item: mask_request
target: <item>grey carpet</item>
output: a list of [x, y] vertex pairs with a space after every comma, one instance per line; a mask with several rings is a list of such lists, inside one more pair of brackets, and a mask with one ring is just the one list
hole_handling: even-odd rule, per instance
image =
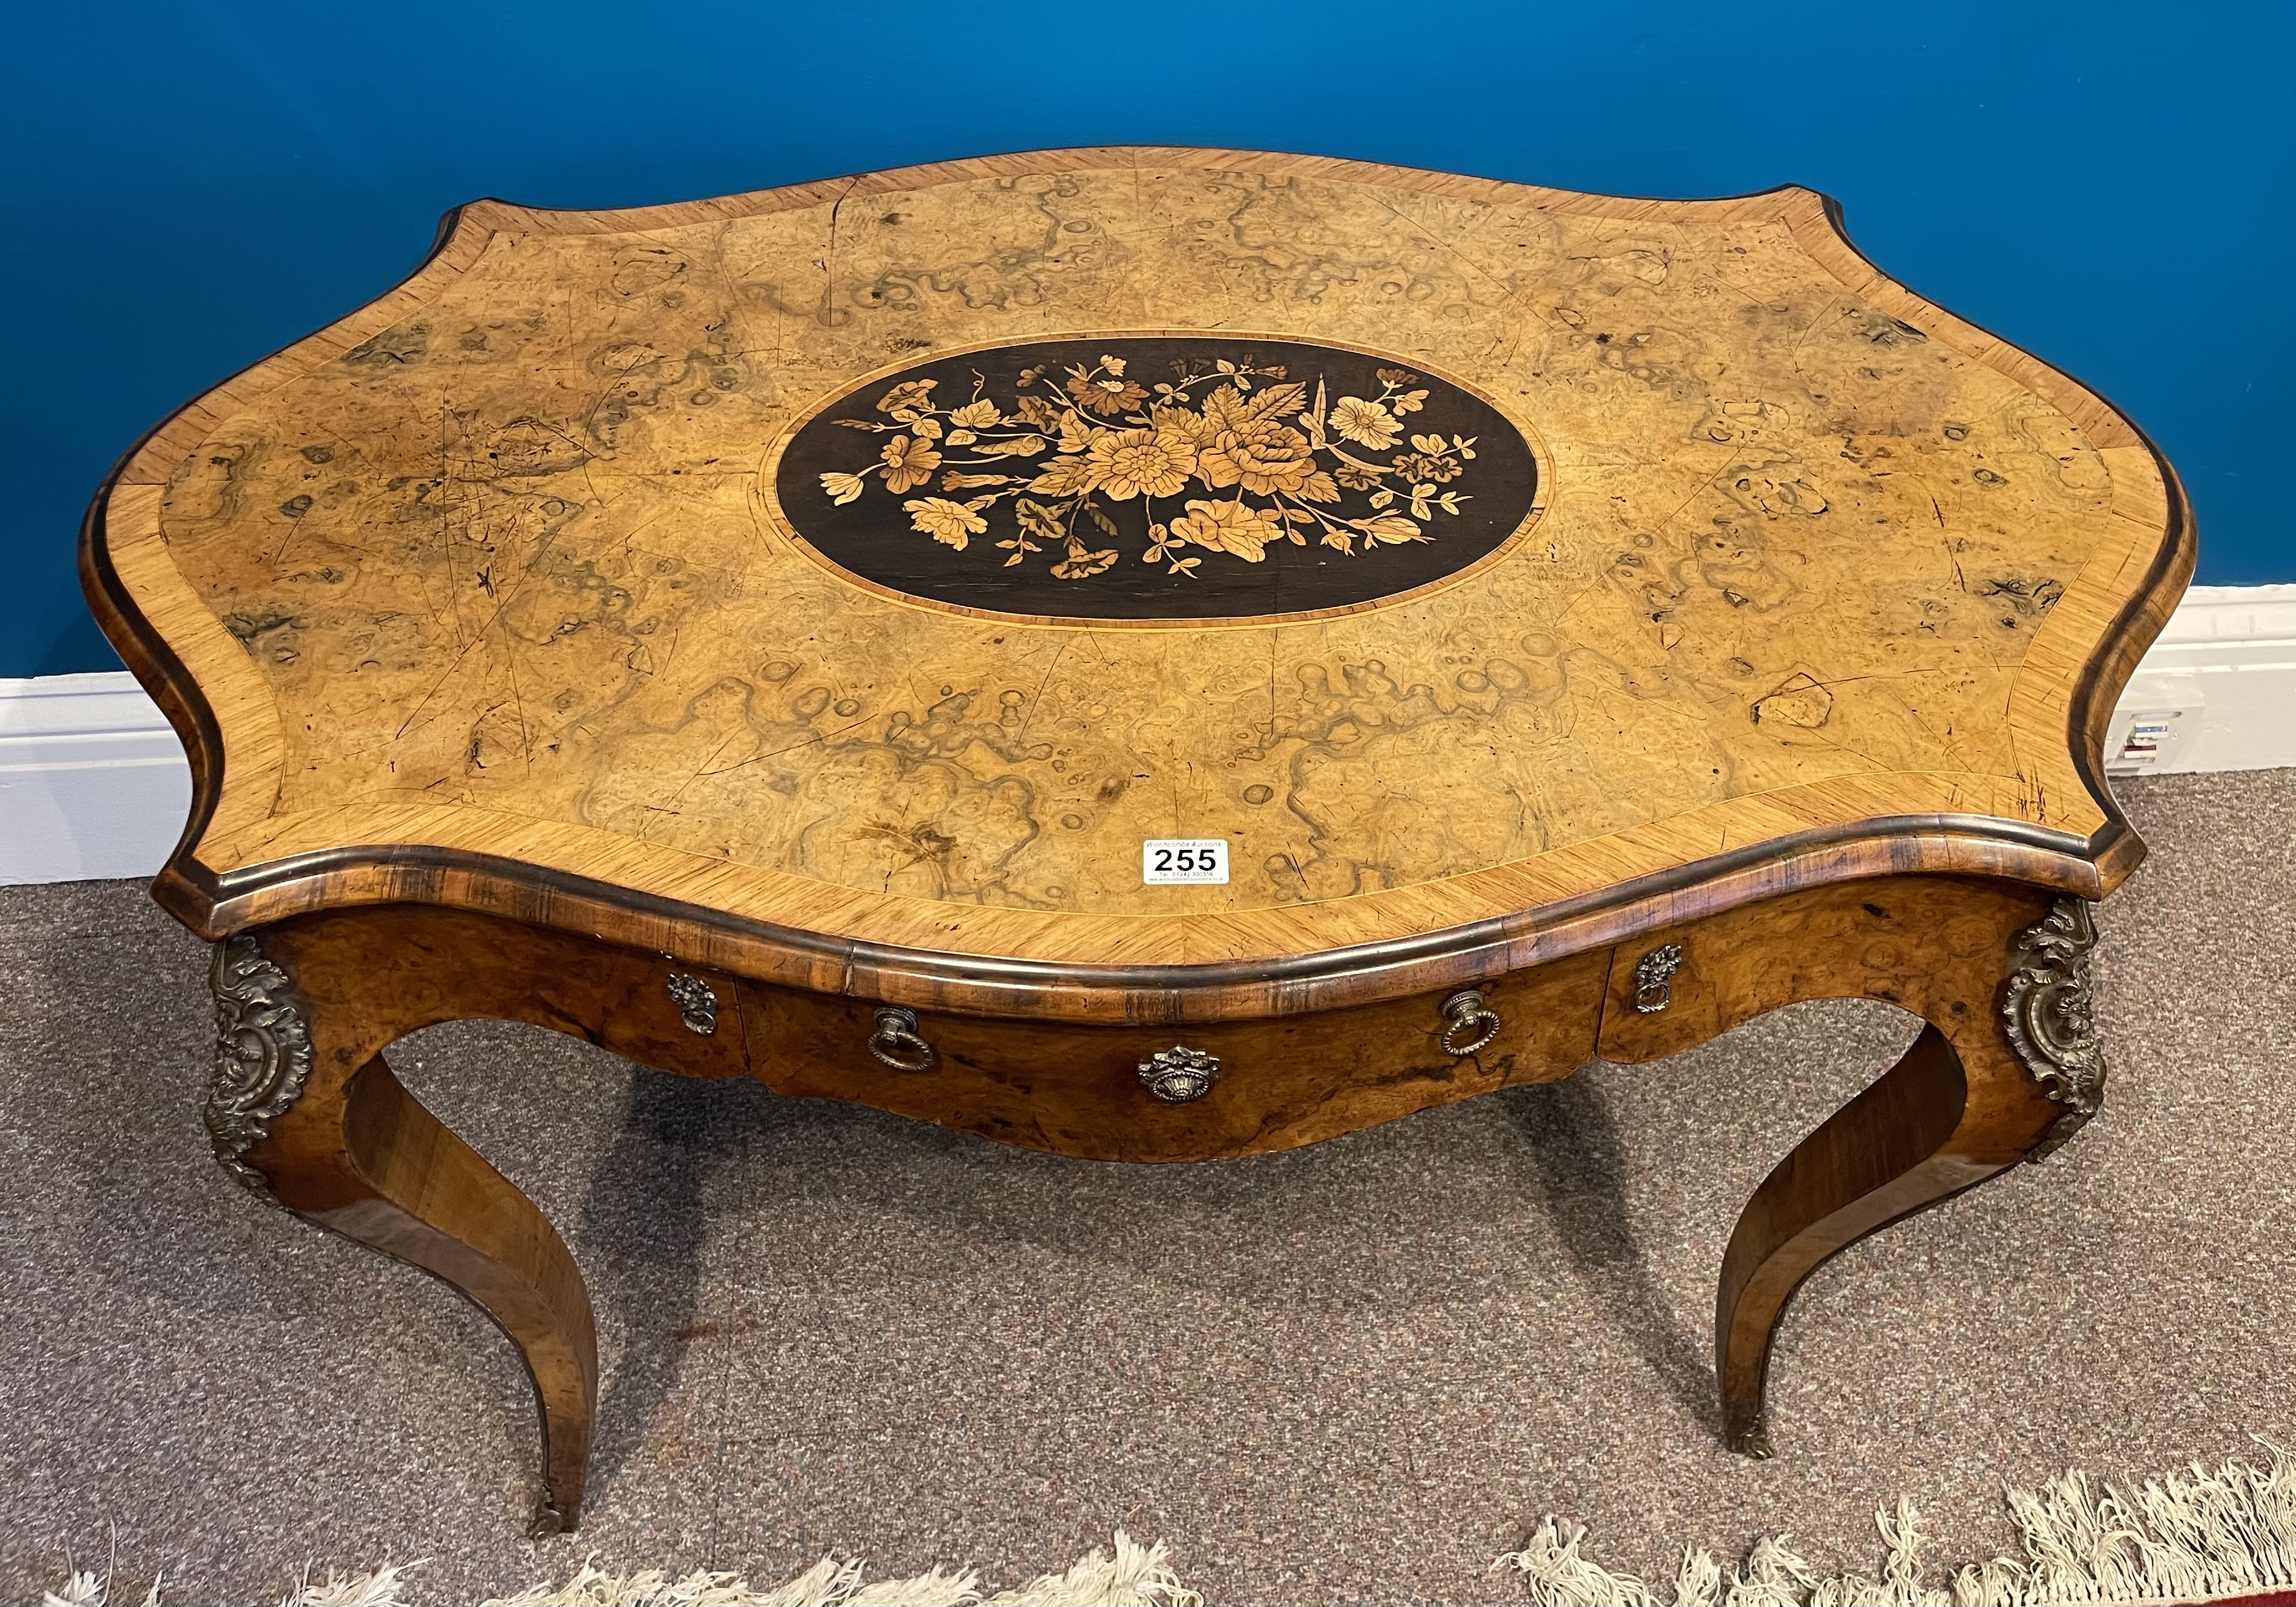
[[1674, 1060], [1472, 1101], [1300, 1152], [1230, 1164], [1142, 1169], [1028, 1155], [875, 1113], [660, 1076], [538, 1030], [481, 1024], [433, 1029], [394, 1054], [408, 1086], [538, 1201], [586, 1267], [600, 1318], [604, 1380], [589, 1520], [576, 1537], [525, 1540], [537, 1442], [526, 1381], [503, 1338], [443, 1286], [293, 1220], [231, 1186], [209, 1158], [195, 1115], [209, 1045], [202, 949], [127, 883], [0, 889], [0, 1596], [32, 1600], [70, 1555], [180, 1578], [183, 1602], [272, 1600], [300, 1563], [422, 1558], [430, 1600], [471, 1600], [576, 1563], [722, 1565], [778, 1579], [837, 1547], [894, 1571], [970, 1563], [1000, 1584], [1062, 1564], [1117, 1528], [1174, 1541], [1183, 1577], [1226, 1603], [1519, 1599], [1486, 1565], [1550, 1510], [1592, 1524], [1589, 1550], [1610, 1566], [1666, 1575], [1682, 1539], [1728, 1548], [1783, 1528], [1818, 1554], [1874, 1560], [1873, 1504], [1909, 1494], [1959, 1557], [2010, 1545], [1998, 1481], [2159, 1469], [2296, 1430], [2291, 1048], [2296, 1035], [2296, 771], [2158, 779], [2126, 790], [2154, 857], [2103, 915], [2102, 1016], [2114, 1064], [2108, 1109], [2067, 1151], [1855, 1249], [1813, 1278], [1789, 1315], [1775, 1366], [1773, 1464], [1718, 1450], [1708, 1342], [1713, 1275], [1735, 1209], [1767, 1168], [1911, 1037], [1909, 1021], [1878, 1004], [1804, 1005]]

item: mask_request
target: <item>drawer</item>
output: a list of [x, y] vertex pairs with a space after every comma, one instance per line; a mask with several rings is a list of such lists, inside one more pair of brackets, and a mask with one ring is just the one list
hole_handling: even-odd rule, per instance
[[[1464, 1057], [1444, 1051], [1442, 1002], [1453, 990], [1306, 1015], [1186, 1026], [1077, 1025], [922, 1013], [914, 1029], [935, 1051], [922, 1070], [898, 1070], [878, 1061], [868, 1046], [877, 1022], [873, 1003], [744, 983], [740, 1011], [753, 1072], [781, 1095], [851, 1101], [1037, 1150], [1088, 1158], [1153, 1161], [1199, 1160], [1292, 1148], [1502, 1086], [1550, 1080], [1570, 1073], [1594, 1053], [1610, 955], [1607, 948], [1500, 979], [1479, 988], [1500, 1023], [1488, 1045]], [[1138, 1068], [1153, 1055], [1182, 1046], [1216, 1057], [1217, 1075], [1207, 1092], [1185, 1103], [1166, 1103], [1147, 1088]]]

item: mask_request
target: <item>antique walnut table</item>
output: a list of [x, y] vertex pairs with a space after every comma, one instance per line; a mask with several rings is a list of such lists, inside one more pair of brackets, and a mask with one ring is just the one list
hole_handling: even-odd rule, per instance
[[84, 583], [108, 634], [178, 727], [197, 778], [194, 814], [155, 894], [214, 950], [219, 1046], [204, 1119], [226, 1168], [295, 1212], [437, 1274], [488, 1311], [523, 1352], [542, 1403], [546, 1527], [578, 1520], [596, 1390], [591, 1306], [573, 1259], [530, 1201], [402, 1090], [381, 1052], [428, 1023], [488, 1016], [545, 1025], [667, 1070], [864, 1103], [1031, 1148], [1114, 1160], [1204, 1160], [1300, 1145], [1485, 1091], [1673, 1054], [1799, 999], [1878, 997], [1927, 1023], [1904, 1059], [1786, 1155], [1746, 1205], [1722, 1261], [1715, 1334], [1726, 1439], [1759, 1455], [1769, 1338], [1795, 1286], [1846, 1243], [2059, 1144], [2098, 1109], [2105, 1072], [2089, 1016], [2090, 913], [2144, 851], [2104, 789], [2098, 753], [2112, 699], [2188, 578], [2192, 527], [2174, 473], [2131, 422], [2083, 386], [1882, 277], [1805, 189], [1705, 202], [1619, 200], [1335, 160], [1200, 150], [1107, 149], [964, 161], [625, 213], [463, 207], [406, 284], [176, 412], [113, 472], [86, 527]]

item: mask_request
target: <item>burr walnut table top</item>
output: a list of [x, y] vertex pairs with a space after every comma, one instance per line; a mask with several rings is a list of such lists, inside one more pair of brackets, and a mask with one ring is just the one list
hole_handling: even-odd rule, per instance
[[[398, 898], [451, 904], [691, 954], [747, 975], [950, 1007], [1092, 1016], [1156, 991], [1180, 1014], [1282, 1013], [1525, 964], [1785, 886], [1898, 870], [1980, 873], [2099, 898], [2138, 853], [2101, 782], [2097, 751], [2112, 698], [2189, 574], [2192, 540], [2174, 476], [2128, 421], [2077, 382], [1898, 287], [1858, 257], [1824, 198], [1799, 188], [1719, 201], [1634, 201], [1291, 155], [1117, 148], [972, 160], [619, 214], [465, 206], [405, 285], [186, 406], [127, 457], [93, 510], [83, 553], [90, 597], [193, 750], [200, 802], [162, 897], [210, 937], [325, 906]], [[1146, 884], [1144, 840], [1222, 840], [1226, 884]]]

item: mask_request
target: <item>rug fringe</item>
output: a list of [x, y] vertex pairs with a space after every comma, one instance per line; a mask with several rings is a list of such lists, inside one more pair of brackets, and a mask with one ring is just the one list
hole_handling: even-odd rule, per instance
[[[1162, 1540], [1144, 1547], [1119, 1529], [1113, 1533], [1113, 1556], [1096, 1547], [1062, 1575], [1043, 1575], [1018, 1589], [988, 1598], [983, 1607], [1202, 1607], [1203, 1597], [1184, 1585], [1169, 1564], [1169, 1547]], [[898, 1604], [889, 1596], [887, 1607], [906, 1607], [906, 1599]]]
[[[2089, 1603], [2203, 1603], [2296, 1587], [2296, 1471], [2279, 1445], [2259, 1437], [2269, 1465], [2227, 1459], [2212, 1471], [2197, 1463], [2127, 1491], [2074, 1469], [2033, 1491], [2003, 1487], [2024, 1554], [1963, 1565], [1943, 1587], [1924, 1583], [1926, 1537], [1917, 1511], [1906, 1497], [1874, 1513], [1884, 1558], [1878, 1578], [1849, 1572], [1823, 1578], [1784, 1535], [1759, 1538], [1728, 1574], [1710, 1550], [1685, 1548], [1669, 1594], [1672, 1607], [2065, 1607]], [[866, 1581], [862, 1561], [828, 1556], [783, 1585], [761, 1589], [737, 1574], [698, 1570], [676, 1578], [661, 1570], [611, 1575], [589, 1557], [562, 1586], [542, 1582], [481, 1607], [1201, 1607], [1202, 1598], [1177, 1577], [1165, 1542], [1144, 1547], [1118, 1529], [1111, 1552], [1095, 1547], [1062, 1573], [1042, 1575], [1013, 1590], [984, 1597], [976, 1571], [933, 1569], [905, 1579]], [[1640, 1577], [1610, 1571], [1581, 1553], [1587, 1528], [1547, 1515], [1522, 1546], [1491, 1564], [1521, 1574], [1537, 1607], [1666, 1607]], [[411, 1562], [297, 1583], [280, 1607], [409, 1607]], [[62, 1587], [43, 1594], [42, 1607], [108, 1607], [116, 1573], [70, 1569]], [[165, 1580], [154, 1578], [139, 1607], [161, 1607]]]
[[[945, 1571], [938, 1566], [908, 1578], [865, 1582], [863, 1561], [826, 1555], [808, 1570], [775, 1587], [758, 1588], [736, 1573], [697, 1570], [676, 1578], [658, 1569], [617, 1576], [598, 1568], [593, 1553], [564, 1584], [537, 1583], [512, 1595], [488, 1599], [480, 1607], [1202, 1607], [1202, 1596], [1185, 1587], [1169, 1564], [1167, 1543], [1142, 1546], [1120, 1529], [1113, 1534], [1113, 1554], [1096, 1546], [1062, 1573], [1042, 1575], [1012, 1591], [984, 1598], [975, 1570]], [[419, 1562], [346, 1575], [332, 1570], [316, 1585], [305, 1575], [281, 1602], [281, 1607], [414, 1607], [408, 1578]], [[113, 1575], [74, 1570], [60, 1591], [45, 1592], [41, 1607], [108, 1607]], [[162, 1607], [163, 1580], [156, 1578], [137, 1607]]]
[[[1672, 1607], [2064, 1607], [2087, 1603], [2205, 1603], [2296, 1587], [2296, 1472], [2279, 1446], [2258, 1436], [2269, 1466], [2227, 1459], [2212, 1472], [2197, 1463], [2127, 1493], [2075, 1469], [2034, 1491], [2003, 1488], [2025, 1555], [1964, 1565], [1943, 1587], [1924, 1583], [1926, 1537], [1915, 1505], [1903, 1497], [1874, 1513], [1885, 1559], [1879, 1578], [1849, 1572], [1822, 1578], [1783, 1536], [1759, 1539], [1727, 1580], [1711, 1552], [1685, 1548], [1674, 1582]], [[1525, 1576], [1536, 1607], [1665, 1607], [1640, 1578], [1609, 1571], [1579, 1553], [1586, 1529], [1545, 1517], [1521, 1550], [1497, 1558], [1494, 1569], [1512, 1568]]]
[[[70, 1573], [60, 1591], [44, 1591], [40, 1607], [105, 1607], [111, 1585], [110, 1574], [99, 1576], [91, 1571], [75, 1570]], [[138, 1607], [160, 1607], [161, 1579], [156, 1577]]]
[[[1645, 1584], [1637, 1577], [1611, 1573], [1579, 1555], [1578, 1548], [1587, 1531], [1584, 1525], [1570, 1525], [1567, 1538], [1562, 1532], [1564, 1526], [1551, 1513], [1543, 1520], [1521, 1551], [1502, 1555], [1492, 1563], [1492, 1570], [1513, 1567], [1528, 1578], [1538, 1607], [1659, 1607]], [[1691, 1554], [1685, 1554], [1684, 1572], [1690, 1571]]]
[[[387, 1565], [372, 1571], [343, 1576], [331, 1569], [322, 1583], [313, 1586], [306, 1577], [296, 1590], [282, 1601], [281, 1607], [402, 1607], [399, 1591], [406, 1575], [422, 1565], [419, 1562], [403, 1565]], [[155, 1581], [153, 1596], [146, 1607], [160, 1607]]]

